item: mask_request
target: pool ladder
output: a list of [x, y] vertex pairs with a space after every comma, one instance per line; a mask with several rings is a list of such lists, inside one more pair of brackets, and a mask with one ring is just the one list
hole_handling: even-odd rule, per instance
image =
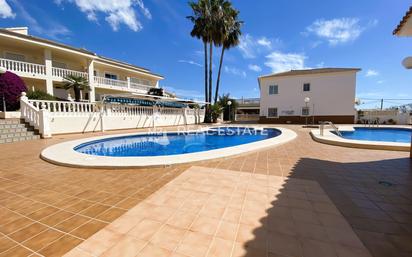
[[342, 136], [342, 135], [338, 129], [338, 127], [330, 121], [324, 121], [326, 122], [322, 122], [320, 128], [320, 134], [322, 137], [324, 133], [324, 126], [327, 125], [331, 126], [333, 130], [334, 130], [337, 135]]

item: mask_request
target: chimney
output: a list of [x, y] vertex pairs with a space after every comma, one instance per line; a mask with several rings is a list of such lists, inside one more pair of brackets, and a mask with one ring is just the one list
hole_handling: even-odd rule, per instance
[[28, 35], [28, 27], [14, 27], [10, 28], [7, 28], [5, 29], [13, 32], [25, 35]]

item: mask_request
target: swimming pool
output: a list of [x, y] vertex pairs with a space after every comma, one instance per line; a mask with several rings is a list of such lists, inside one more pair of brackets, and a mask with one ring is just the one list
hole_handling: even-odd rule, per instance
[[276, 137], [280, 135], [281, 131], [277, 129], [271, 128], [258, 129], [245, 127], [219, 127], [203, 131], [167, 133], [124, 136], [98, 140], [88, 142], [75, 147], [74, 150], [81, 153], [90, 155], [118, 157], [141, 156], [157, 156], [174, 155], [192, 153], [217, 149], [240, 145], [254, 142]]
[[174, 131], [169, 131], [165, 134], [155, 134], [147, 132], [138, 132], [126, 134], [107, 135], [89, 138], [85, 138], [59, 143], [48, 147], [41, 152], [41, 158], [49, 162], [60, 165], [74, 167], [101, 168], [126, 168], [160, 166], [200, 161], [218, 158], [224, 158], [279, 145], [295, 139], [298, 135], [293, 131], [286, 128], [268, 126], [264, 128], [257, 126], [244, 126], [238, 127], [200, 127], [196, 130]]
[[354, 127], [354, 131], [341, 131], [342, 138], [357, 140], [375, 141], [407, 143], [411, 142], [411, 134], [412, 130], [405, 128], [372, 128]]

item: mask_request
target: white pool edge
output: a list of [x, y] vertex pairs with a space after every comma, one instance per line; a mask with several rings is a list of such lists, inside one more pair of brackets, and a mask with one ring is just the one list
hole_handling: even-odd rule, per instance
[[[75, 147], [81, 144], [96, 140], [106, 139], [116, 137], [148, 134], [148, 132], [131, 133], [92, 137], [69, 141], [53, 145], [43, 150], [40, 155], [42, 159], [54, 164], [72, 167], [97, 168], [128, 168], [149, 167], [164, 166], [194, 162], [239, 155], [269, 147], [280, 145], [295, 139], [297, 135], [294, 131], [284, 128], [268, 126], [238, 126], [230, 125], [230, 127], [236, 127], [271, 128], [280, 130], [281, 134], [276, 137], [246, 144], [206, 151], [185, 154], [161, 156], [125, 157], [96, 156], [80, 153], [74, 150]], [[181, 132], [183, 131], [168, 131], [167, 133]], [[188, 132], [194, 132], [198, 130], [185, 131]], [[201, 128], [203, 130], [209, 128]]]
[[[407, 143], [387, 142], [359, 140], [346, 139], [337, 135], [332, 133], [332, 129], [324, 129], [323, 137], [320, 133], [319, 129], [309, 131], [313, 139], [318, 142], [332, 145], [348, 147], [355, 148], [370, 149], [381, 150], [404, 151], [410, 151], [411, 144]], [[355, 127], [359, 126], [340, 126], [338, 131], [353, 131]], [[393, 128], [406, 128], [404, 127], [390, 127]]]

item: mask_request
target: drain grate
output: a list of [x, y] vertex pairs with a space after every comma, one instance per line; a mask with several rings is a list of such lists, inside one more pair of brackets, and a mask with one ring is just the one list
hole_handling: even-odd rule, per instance
[[379, 181], [378, 183], [381, 185], [388, 187], [395, 185], [394, 184], [390, 182], [386, 181]]

